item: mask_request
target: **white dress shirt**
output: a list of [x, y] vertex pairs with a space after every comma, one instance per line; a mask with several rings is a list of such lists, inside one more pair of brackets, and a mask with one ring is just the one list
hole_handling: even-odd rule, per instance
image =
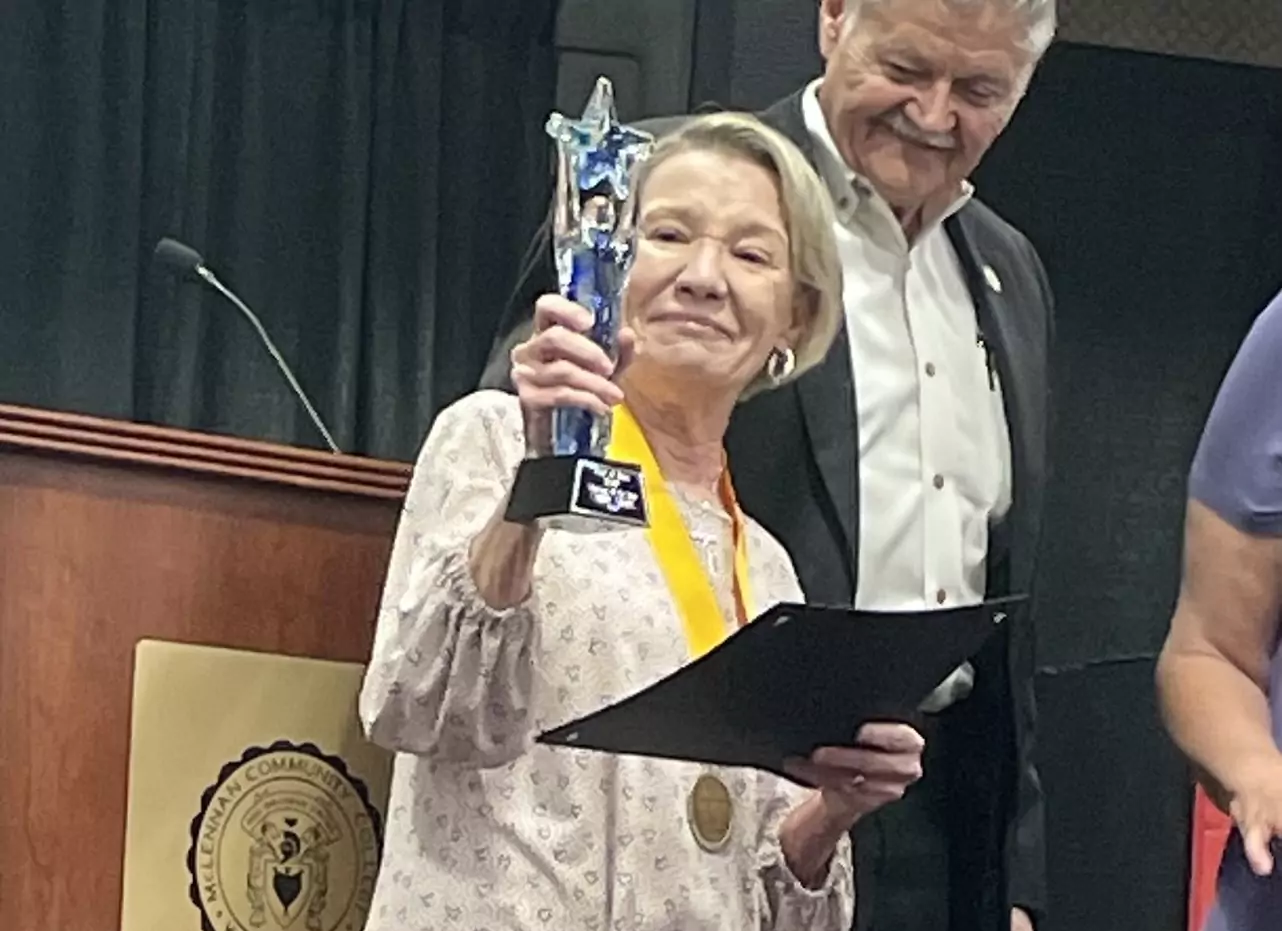
[[[990, 520], [1003, 517], [1011, 501], [1010, 445], [999, 380], [990, 367], [960, 263], [942, 224], [972, 196], [970, 187], [910, 244], [887, 203], [845, 164], [834, 143], [817, 100], [817, 80], [808, 87], [801, 100], [806, 127], [815, 141], [816, 159], [837, 211], [836, 235], [843, 269], [845, 318], [855, 382], [860, 476], [859, 581], [855, 604], [859, 609], [912, 610], [973, 604], [984, 598]], [[989, 287], [1000, 287], [994, 272], [986, 270]]]

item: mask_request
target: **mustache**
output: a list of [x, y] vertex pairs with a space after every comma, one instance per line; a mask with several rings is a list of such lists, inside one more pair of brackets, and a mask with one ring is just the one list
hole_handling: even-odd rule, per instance
[[926, 130], [911, 120], [901, 108], [884, 115], [883, 121], [893, 132], [911, 142], [934, 149], [950, 151], [958, 147], [953, 133]]

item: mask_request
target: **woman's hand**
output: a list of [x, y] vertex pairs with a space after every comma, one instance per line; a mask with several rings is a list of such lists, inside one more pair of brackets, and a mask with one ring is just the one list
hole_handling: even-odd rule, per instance
[[603, 414], [623, 400], [623, 393], [614, 381], [631, 359], [635, 345], [635, 335], [627, 326], [621, 329], [618, 338], [618, 362], [612, 361], [603, 349], [586, 336], [593, 324], [592, 314], [584, 307], [558, 295], [548, 294], [536, 301], [532, 336], [511, 351], [511, 379], [520, 400], [523, 413], [527, 446], [534, 453], [548, 452], [551, 436], [551, 411], [558, 407], [575, 407]]
[[[537, 454], [549, 452], [551, 441], [551, 410], [559, 406], [569, 406], [604, 413], [623, 400], [622, 390], [611, 381], [632, 357], [635, 341], [634, 333], [624, 328], [618, 336], [619, 360], [617, 365], [586, 334], [594, 323], [590, 311], [558, 295], [544, 295], [536, 303], [532, 336], [511, 351], [511, 379], [521, 403], [527, 451]], [[469, 568], [479, 594], [488, 606], [498, 611], [521, 603], [532, 590], [533, 568], [542, 533], [538, 524], [511, 524], [506, 521], [506, 497], [472, 542], [469, 551]]]
[[902, 797], [908, 788], [921, 778], [924, 739], [915, 729], [905, 724], [879, 722], [864, 725], [858, 733], [854, 747], [823, 747], [816, 750], [808, 760], [791, 761], [786, 768], [791, 775], [813, 785], [819, 790], [826, 816], [846, 830], [861, 818]]
[[903, 796], [907, 788], [921, 777], [924, 740], [916, 730], [904, 724], [872, 723], [861, 727], [854, 747], [825, 747], [817, 749], [808, 760], [789, 760], [784, 765], [790, 775], [819, 789], [789, 813], [780, 828], [780, 843], [786, 863], [801, 883], [810, 889], [821, 886], [839, 841], [860, 818]]
[[1231, 788], [1229, 811], [1242, 836], [1247, 859], [1253, 872], [1260, 877], [1272, 875], [1276, 871], [1275, 857], [1282, 839], [1282, 754], [1269, 759], [1264, 759], [1245, 768], [1237, 787]]

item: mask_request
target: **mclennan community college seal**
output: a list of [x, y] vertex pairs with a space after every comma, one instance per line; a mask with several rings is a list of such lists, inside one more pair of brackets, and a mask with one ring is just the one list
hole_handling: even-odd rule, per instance
[[378, 870], [381, 847], [381, 820], [362, 781], [350, 774], [342, 759], [322, 753], [315, 745], [279, 741], [266, 748], [249, 748], [238, 761], [228, 763], [202, 795], [200, 810], [191, 823], [191, 844], [187, 858], [192, 902], [201, 910], [203, 931], [360, 931], [366, 922]]

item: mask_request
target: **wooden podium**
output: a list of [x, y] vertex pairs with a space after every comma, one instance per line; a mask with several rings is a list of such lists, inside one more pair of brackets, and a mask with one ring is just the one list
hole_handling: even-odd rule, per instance
[[154, 638], [365, 663], [391, 543], [411, 468], [406, 465], [25, 408], [0, 406], [0, 928], [112, 931], [119, 926], [133, 650], [140, 638]]

